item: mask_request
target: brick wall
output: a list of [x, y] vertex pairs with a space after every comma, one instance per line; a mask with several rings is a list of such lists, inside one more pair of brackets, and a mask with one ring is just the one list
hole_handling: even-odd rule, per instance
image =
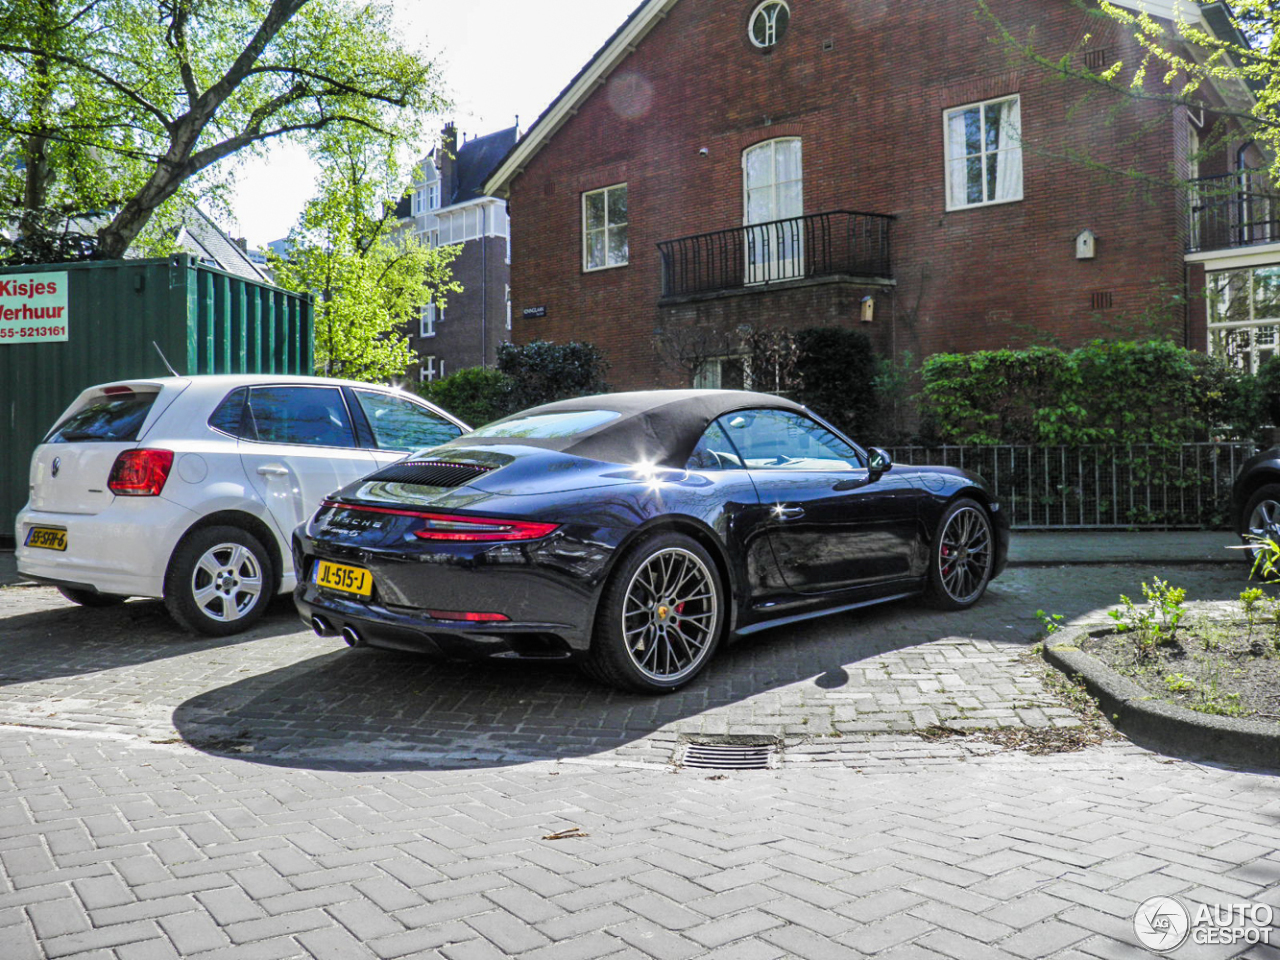
[[[1117, 335], [1119, 319], [1142, 311], [1156, 280], [1181, 290], [1185, 220], [1175, 191], [1107, 174], [1076, 159], [1166, 179], [1185, 136], [1175, 131], [1181, 117], [1162, 117], [1160, 105], [1084, 98], [1091, 91], [1046, 75], [990, 41], [992, 29], [969, 2], [954, 0], [793, 0], [789, 32], [774, 51], [763, 55], [748, 42], [745, 27], [757, 0], [682, 0], [532, 160], [511, 185], [515, 339], [590, 339], [606, 351], [615, 387], [666, 385], [688, 376], [656, 349], [654, 330], [677, 322], [847, 324], [867, 329], [883, 349], [923, 354]], [[746, 295], [709, 304], [662, 307], [658, 242], [742, 224], [742, 150], [784, 135], [803, 138], [805, 213], [839, 209], [894, 214], [893, 257], [897, 290], [879, 292], [874, 324], [859, 324], [857, 306], [866, 289], [821, 287]], [[1022, 98], [1024, 201], [949, 212], [945, 208], [943, 110], [1015, 92]], [[1017, 36], [1034, 29], [1038, 48], [1053, 59], [1087, 44], [1129, 54], [1130, 42], [1106, 20], [1088, 17], [1068, 0], [993, 0], [990, 7]], [[624, 181], [629, 185], [629, 265], [585, 274], [581, 267], [581, 192]], [[1087, 227], [1099, 237], [1096, 260], [1076, 260], [1073, 238]], [[520, 320], [522, 307], [546, 306], [544, 319]], [[1092, 293], [1110, 293], [1110, 308], [1094, 309]], [[1171, 332], [1182, 340], [1187, 318], [1178, 317]]]
[[422, 357], [437, 356], [437, 367], [443, 361], [445, 375], [469, 367], [495, 364], [497, 344], [512, 337], [506, 326], [506, 286], [508, 282], [507, 241], [501, 237], [491, 236], [466, 242], [452, 265], [453, 277], [463, 286], [463, 292], [449, 295], [443, 320], [436, 320], [434, 337], [424, 338], [418, 336], [420, 325], [412, 329], [411, 346]]

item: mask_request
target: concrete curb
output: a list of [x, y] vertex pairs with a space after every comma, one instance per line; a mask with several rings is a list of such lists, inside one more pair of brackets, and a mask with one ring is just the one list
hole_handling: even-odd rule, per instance
[[1081, 680], [1116, 727], [1137, 744], [1173, 756], [1204, 759], [1246, 766], [1280, 769], [1280, 725], [1244, 719], [1204, 714], [1162, 701], [1131, 680], [1115, 672], [1099, 659], [1081, 650], [1078, 644], [1087, 637], [1113, 633], [1112, 628], [1069, 627], [1055, 634], [1044, 644], [1044, 657], [1052, 665], [1067, 675]]

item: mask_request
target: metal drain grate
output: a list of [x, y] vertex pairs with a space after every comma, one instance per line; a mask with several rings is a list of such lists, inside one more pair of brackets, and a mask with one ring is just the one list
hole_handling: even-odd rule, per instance
[[686, 768], [723, 770], [769, 769], [776, 766], [781, 757], [781, 743], [773, 738], [744, 739], [725, 738], [690, 740], [682, 744], [677, 752], [676, 763]]

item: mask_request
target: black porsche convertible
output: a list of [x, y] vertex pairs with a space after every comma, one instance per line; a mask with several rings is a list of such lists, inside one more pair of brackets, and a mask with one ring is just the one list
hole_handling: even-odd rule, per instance
[[775, 396], [743, 391], [682, 390], [627, 393], [573, 399], [526, 410], [380, 470], [334, 494], [294, 536], [297, 609], [320, 635], [341, 635], [351, 644], [461, 656], [574, 659], [605, 684], [647, 692], [673, 691], [697, 676], [725, 638], [924, 592], [942, 608], [961, 609], [977, 602], [1006, 562], [1009, 526], [987, 484], [975, 474], [950, 468], [894, 465], [885, 450], [861, 448], [798, 404]]

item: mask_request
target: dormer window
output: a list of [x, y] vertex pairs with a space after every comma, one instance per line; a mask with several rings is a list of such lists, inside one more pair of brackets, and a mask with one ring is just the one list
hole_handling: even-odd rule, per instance
[[775, 46], [784, 36], [789, 24], [790, 11], [788, 5], [782, 0], [767, 0], [755, 9], [749, 21], [749, 37], [754, 46], [761, 49], [769, 49]]

